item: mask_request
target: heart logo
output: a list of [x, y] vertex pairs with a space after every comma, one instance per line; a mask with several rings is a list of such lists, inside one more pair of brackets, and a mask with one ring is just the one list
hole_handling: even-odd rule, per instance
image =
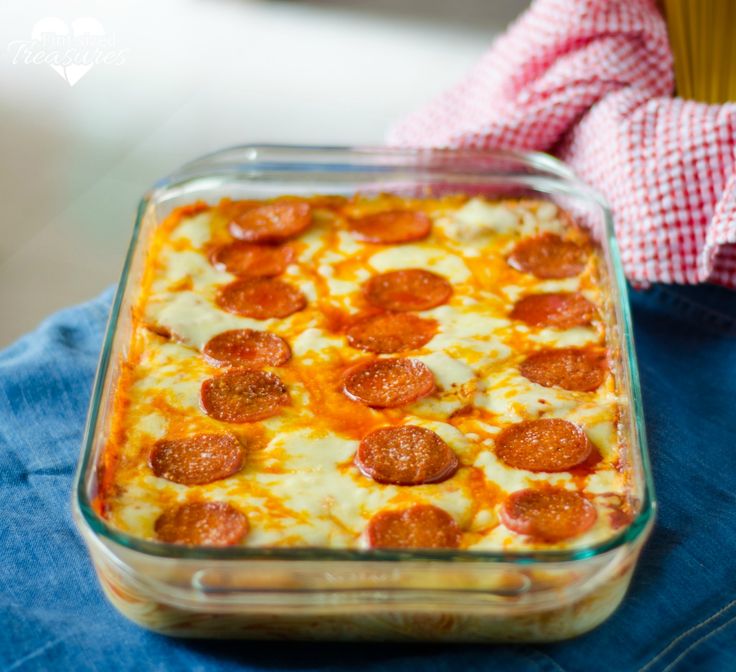
[[[105, 29], [97, 19], [90, 17], [81, 17], [74, 20], [69, 24], [64, 20], [57, 17], [45, 17], [37, 22], [32, 28], [31, 37], [34, 43], [42, 43], [48, 51], [53, 51], [62, 54], [84, 53], [84, 48], [94, 44], [106, 35]], [[47, 63], [51, 68], [72, 87], [94, 67], [94, 63], [74, 62], [67, 57], [59, 59], [59, 64]]]

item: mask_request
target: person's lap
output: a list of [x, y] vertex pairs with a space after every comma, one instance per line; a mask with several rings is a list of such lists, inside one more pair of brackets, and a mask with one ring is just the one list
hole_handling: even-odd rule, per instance
[[0, 552], [0, 664], [5, 670], [41, 669], [115, 670], [164, 669], [304, 669], [459, 670], [463, 669], [660, 671], [736, 669], [736, 573], [732, 570], [736, 549], [736, 310], [736, 293], [714, 287], [659, 287], [631, 295], [649, 441], [659, 505], [658, 520], [625, 601], [612, 618], [591, 633], [569, 642], [539, 646], [400, 644], [318, 644], [171, 640], [145, 631], [120, 617], [102, 596], [82, 542], [70, 519], [70, 492], [87, 405], [111, 296], [109, 291], [91, 303], [62, 312], [0, 354], [0, 514], [3, 542]]

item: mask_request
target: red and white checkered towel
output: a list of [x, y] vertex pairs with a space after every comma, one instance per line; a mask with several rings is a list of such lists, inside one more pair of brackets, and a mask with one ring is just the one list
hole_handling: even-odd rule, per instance
[[389, 135], [391, 143], [408, 146], [538, 149], [553, 152], [572, 166], [581, 178], [604, 194], [613, 208], [625, 271], [636, 285], [656, 281], [682, 283], [714, 282], [736, 288], [736, 104], [717, 106], [672, 98], [673, 83], [672, 60], [664, 22], [652, 0], [537, 0], [490, 49], [462, 82], [398, 124]]

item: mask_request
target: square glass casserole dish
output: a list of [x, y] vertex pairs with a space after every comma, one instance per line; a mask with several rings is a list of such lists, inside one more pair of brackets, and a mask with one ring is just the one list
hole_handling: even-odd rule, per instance
[[[109, 601], [134, 622], [161, 633], [180, 636], [313, 639], [417, 639], [457, 641], [556, 641], [586, 632], [606, 619], [623, 599], [639, 553], [653, 523], [655, 504], [647, 452], [629, 305], [610, 213], [601, 199], [578, 180], [567, 167], [551, 157], [537, 153], [251, 146], [229, 149], [195, 161], [153, 187], [142, 199], [125, 265], [112, 310], [96, 378], [75, 485], [73, 512]], [[459, 193], [491, 199], [528, 198], [551, 201], [590, 228], [600, 263], [600, 281], [606, 289], [600, 310], [606, 326], [609, 364], [617, 379], [619, 445], [629, 478], [631, 515], [604, 541], [561, 549], [503, 550], [369, 550], [305, 547], [193, 547], [151, 541], [119, 530], [102, 515], [99, 504], [103, 452], [110, 435], [114, 393], [130, 346], [134, 311], [152, 233], [175, 208], [201, 201], [214, 205], [222, 199], [265, 199], [279, 196], [352, 195], [357, 193], [433, 197]]]

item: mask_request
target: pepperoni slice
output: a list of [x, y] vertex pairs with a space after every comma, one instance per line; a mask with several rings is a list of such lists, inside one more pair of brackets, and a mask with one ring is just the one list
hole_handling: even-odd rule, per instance
[[219, 307], [229, 312], [256, 319], [283, 318], [304, 309], [307, 304], [306, 298], [298, 289], [289, 284], [279, 280], [267, 278], [253, 278], [236, 280], [220, 289], [215, 301]]
[[604, 354], [590, 349], [566, 348], [542, 350], [527, 357], [521, 364], [519, 368], [522, 375], [531, 381], [547, 387], [557, 386], [567, 390], [576, 391], [592, 391], [599, 387], [604, 379], [607, 368]]
[[543, 279], [556, 279], [577, 276], [585, 267], [588, 255], [584, 248], [573, 242], [564, 240], [554, 233], [546, 233], [522, 241], [517, 244], [507, 259], [508, 264], [516, 270], [528, 273]]
[[593, 448], [591, 443], [583, 429], [577, 425], [562, 419], [552, 418], [544, 418], [535, 420], [521, 422], [505, 428], [497, 437], [495, 443], [495, 454], [507, 465], [515, 468], [533, 471], [556, 472], [565, 471], [585, 461], [589, 456]]
[[293, 249], [285, 246], [272, 246], [253, 244], [242, 241], [238, 241], [217, 247], [209, 257], [213, 266], [219, 270], [246, 277], [270, 277], [282, 274], [294, 257]]
[[452, 287], [446, 279], [434, 273], [420, 269], [407, 269], [384, 273], [373, 277], [365, 283], [363, 289], [366, 300], [373, 305], [387, 310], [401, 312], [426, 310], [446, 303], [452, 295]]
[[249, 530], [248, 519], [244, 514], [226, 503], [218, 502], [193, 502], [184, 504], [165, 510], [154, 523], [154, 530], [157, 538], [161, 541], [169, 543], [189, 545], [227, 546], [238, 544], [245, 537]]
[[401, 485], [415, 485], [440, 482], [449, 479], [457, 470], [460, 464], [457, 456], [449, 446], [434, 432], [425, 428], [416, 426], [383, 427], [367, 435], [360, 443], [355, 459], [355, 463], [362, 473], [379, 483]]
[[253, 243], [270, 243], [279, 242], [298, 235], [308, 228], [312, 221], [312, 214], [311, 207], [307, 202], [289, 199], [270, 203], [257, 207], [249, 208], [235, 214], [229, 226], [230, 233], [237, 239]]
[[399, 313], [372, 316], [361, 320], [353, 325], [347, 332], [347, 341], [354, 348], [376, 353], [393, 353], [420, 348], [433, 338], [437, 330], [437, 324], [432, 320], [424, 319], [412, 314]]
[[206, 415], [223, 422], [236, 423], [251, 422], [275, 415], [281, 407], [289, 403], [288, 390], [279, 377], [269, 372], [253, 370], [235, 370], [204, 381], [201, 387], [201, 403]]
[[402, 358], [382, 359], [355, 366], [348, 371], [345, 377], [343, 391], [349, 398], [372, 407], [381, 408], [394, 408], [413, 402], [431, 393], [436, 388], [433, 374], [423, 362], [414, 359]]
[[500, 519], [507, 528], [515, 532], [537, 538], [544, 541], [557, 542], [577, 536], [588, 530], [596, 522], [597, 514], [593, 505], [579, 493], [558, 488], [547, 487], [540, 489], [526, 489], [514, 492], [506, 500], [500, 510]]
[[431, 220], [425, 213], [411, 210], [392, 210], [373, 214], [349, 221], [349, 227], [355, 237], [365, 242], [381, 244], [395, 244], [420, 240], [427, 237], [431, 229]]
[[241, 469], [245, 453], [239, 441], [232, 434], [197, 434], [190, 437], [174, 440], [161, 440], [156, 442], [149, 457], [149, 465], [156, 476], [185, 485], [202, 485], [229, 477]]
[[595, 306], [582, 295], [578, 293], [548, 293], [529, 295], [519, 300], [515, 305], [510, 315], [512, 319], [520, 320], [531, 326], [548, 326], [563, 329], [589, 324], [598, 315]]
[[215, 336], [206, 343], [203, 350], [206, 359], [216, 366], [230, 365], [249, 366], [279, 366], [290, 360], [291, 354], [289, 346], [285, 340], [274, 334], [267, 332], [248, 329], [226, 331]]
[[458, 548], [461, 540], [461, 531], [452, 517], [444, 510], [431, 505], [416, 505], [406, 509], [382, 511], [372, 517], [368, 525], [367, 534], [368, 545], [372, 548], [393, 549], [411, 548], [418, 549], [447, 548]]

